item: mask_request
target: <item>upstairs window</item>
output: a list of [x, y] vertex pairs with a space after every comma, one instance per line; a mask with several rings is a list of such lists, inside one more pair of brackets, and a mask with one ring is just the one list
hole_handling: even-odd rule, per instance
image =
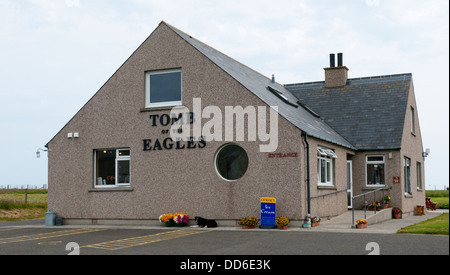
[[181, 70], [165, 70], [163, 71], [155, 71], [146, 73], [146, 102], [145, 107], [148, 108], [161, 107], [178, 106], [182, 105], [182, 74]]
[[411, 133], [414, 134], [415, 134], [416, 130], [415, 125], [416, 122], [414, 121], [416, 121], [415, 116], [415, 110], [411, 105]]

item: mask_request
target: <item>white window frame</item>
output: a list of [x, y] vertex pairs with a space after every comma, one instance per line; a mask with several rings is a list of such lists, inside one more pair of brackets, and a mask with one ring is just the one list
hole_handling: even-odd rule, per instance
[[415, 123], [416, 119], [415, 114], [415, 109], [412, 105], [410, 108], [411, 112], [411, 133], [414, 134], [415, 134], [416, 130]]
[[[365, 173], [366, 183], [366, 187], [382, 187], [386, 186], [386, 161], [385, 161], [386, 159], [384, 155], [368, 155], [366, 156]], [[385, 184], [368, 184], [368, 165], [370, 164], [383, 164], [384, 166], [384, 174], [383, 172], [384, 177], [383, 181]], [[374, 157], [381, 157], [384, 159], [381, 161], [368, 161], [370, 160], [368, 159]]]
[[[130, 177], [131, 177], [131, 149], [129, 148], [122, 148], [118, 149], [112, 148], [108, 148], [110, 149], [98, 149], [94, 150], [94, 188], [112, 188], [123, 187], [127, 187], [131, 186], [131, 179], [129, 183], [118, 183], [118, 162], [121, 161], [129, 161], [130, 163]], [[116, 151], [115, 164], [115, 184], [113, 185], [99, 185], [97, 181], [97, 152], [101, 151], [105, 151], [103, 150], [114, 150]], [[128, 156], [124, 156], [120, 155], [121, 150], [122, 151], [129, 151], [130, 153]]]
[[417, 178], [417, 190], [421, 190], [423, 189], [422, 174], [422, 163], [420, 162], [416, 162], [416, 168], [417, 172], [416, 170]]
[[[338, 157], [337, 156], [334, 152], [333, 150], [327, 148], [319, 147], [317, 148], [318, 154], [318, 163], [317, 161], [318, 169], [318, 186], [334, 186], [334, 159]], [[322, 166], [322, 162], [325, 162], [325, 175], [322, 175], [322, 171], [321, 166]], [[324, 177], [326, 181], [322, 182], [322, 180]]]
[[[411, 158], [404, 156], [404, 171], [405, 183], [405, 195], [412, 195], [413, 191], [412, 190], [412, 162]], [[408, 192], [408, 188], [409, 190], [411, 192]], [[408, 168], [409, 166], [409, 170]]]
[[[117, 149], [116, 151], [115, 170], [115, 174], [116, 186], [129, 186], [131, 185], [131, 181], [130, 179], [128, 183], [118, 183], [118, 182], [119, 174], [118, 176], [119, 170], [119, 162], [122, 161], [128, 161], [130, 166], [130, 168], [129, 168], [131, 171], [131, 150], [129, 149]], [[129, 155], [125, 156], [120, 155], [121, 150], [122, 151], [128, 151], [130, 152]], [[130, 173], [131, 175], [131, 172], [129, 171]]]
[[171, 69], [173, 70], [168, 70], [154, 71], [146, 72], [146, 78], [145, 76], [146, 81], [145, 90], [145, 108], [152, 108], [165, 107], [180, 106], [182, 105], [182, 101], [183, 100], [177, 101], [171, 101], [155, 103], [151, 103], [150, 100], [151, 91], [150, 90], [150, 77], [153, 75], [163, 74], [174, 73], [181, 73], [180, 77], [181, 87], [180, 94], [180, 98], [182, 99], [183, 91], [182, 81], [183, 77], [182, 70], [180, 69]]

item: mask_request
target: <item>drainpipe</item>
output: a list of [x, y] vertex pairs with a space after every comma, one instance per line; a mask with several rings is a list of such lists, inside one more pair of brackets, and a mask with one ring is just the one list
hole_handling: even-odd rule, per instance
[[308, 213], [310, 216], [311, 212], [311, 206], [310, 187], [310, 156], [309, 158], [310, 150], [310, 146], [308, 140], [308, 135], [306, 132], [302, 131], [302, 135], [304, 136], [304, 140], [306, 144], [307, 158], [307, 201]]

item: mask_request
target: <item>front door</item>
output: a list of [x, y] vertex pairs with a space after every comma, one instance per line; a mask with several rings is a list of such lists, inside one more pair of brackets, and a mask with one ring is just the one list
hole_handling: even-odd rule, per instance
[[353, 191], [352, 172], [352, 161], [347, 161], [347, 191], [348, 205], [348, 209], [352, 209], [353, 207], [352, 203]]

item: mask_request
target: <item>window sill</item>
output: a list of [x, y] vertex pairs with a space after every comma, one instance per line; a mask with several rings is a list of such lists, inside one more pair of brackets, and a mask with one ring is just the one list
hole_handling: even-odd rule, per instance
[[406, 198], [413, 198], [413, 195], [408, 193], [405, 193], [404, 196]]
[[145, 107], [140, 109], [140, 112], [147, 112], [162, 111], [171, 110], [175, 107], [177, 106], [166, 106], [164, 107]]
[[328, 185], [319, 185], [318, 184], [317, 189], [324, 190], [337, 190], [337, 187], [336, 186]]
[[134, 188], [130, 187], [105, 187], [101, 188], [93, 188], [89, 189], [89, 192], [125, 192], [134, 191]]

